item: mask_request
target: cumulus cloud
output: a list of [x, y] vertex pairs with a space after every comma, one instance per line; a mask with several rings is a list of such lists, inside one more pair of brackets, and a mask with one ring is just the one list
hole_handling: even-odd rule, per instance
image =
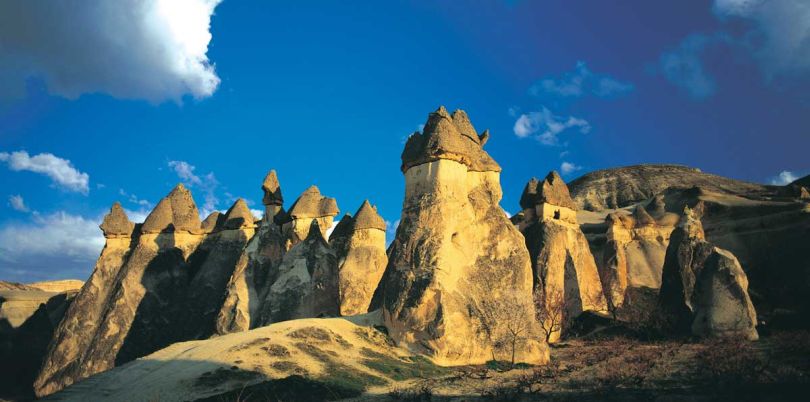
[[25, 80], [31, 76], [43, 80], [51, 93], [72, 99], [86, 93], [105, 93], [121, 99], [145, 99], [150, 101], [179, 100], [185, 95], [201, 98], [211, 96], [221, 82], [207, 56], [208, 46], [211, 40], [210, 21], [215, 9], [222, 0], [94, 0], [72, 1], [27, 0], [0, 2], [0, 59], [4, 60], [0, 73], [0, 93], [12, 98], [25, 96]]
[[84, 279], [89, 273], [104, 244], [104, 238], [98, 227], [102, 217], [88, 218], [61, 211], [48, 215], [41, 215], [35, 212], [29, 215], [30, 219], [24, 222], [6, 222], [0, 228], [0, 278], [27, 281], [33, 280], [70, 277]]
[[684, 39], [677, 48], [663, 53], [660, 57], [660, 67], [666, 79], [683, 90], [691, 97], [695, 99], [704, 99], [714, 94], [716, 90], [716, 84], [712, 76], [707, 73], [702, 60], [702, 53], [710, 46], [728, 41], [728, 37], [724, 35], [717, 35], [711, 36], [695, 34]]
[[740, 19], [750, 23], [750, 29], [742, 40], [743, 44], [750, 50], [768, 78], [783, 74], [805, 73], [810, 71], [810, 3], [806, 0], [714, 0], [713, 11], [721, 20]]
[[9, 205], [15, 210], [21, 212], [29, 212], [30, 210], [25, 204], [23, 197], [20, 195], [11, 195], [9, 198]]
[[541, 111], [531, 112], [525, 114], [521, 114], [516, 121], [513, 128], [514, 133], [521, 138], [533, 136], [544, 145], [559, 145], [559, 135], [570, 129], [586, 134], [590, 131], [591, 127], [589, 123], [583, 119], [571, 116], [565, 117], [554, 115], [547, 107], [542, 107]]
[[598, 74], [591, 71], [584, 62], [578, 61], [573, 71], [565, 73], [558, 77], [548, 77], [540, 80], [530, 88], [530, 94], [541, 97], [548, 96], [567, 98], [577, 98], [589, 95], [595, 96], [601, 98], [610, 98], [619, 96], [630, 92], [635, 88], [632, 84], [620, 81], [604, 74]]
[[191, 188], [197, 188], [203, 191], [204, 203], [200, 209], [200, 213], [203, 218], [208, 216], [212, 212], [216, 211], [219, 200], [215, 192], [220, 185], [213, 172], [200, 176], [195, 173], [196, 167], [185, 161], [169, 161], [168, 165], [177, 175], [185, 185]]
[[30, 171], [48, 176], [52, 181], [55, 186], [70, 191], [78, 192], [86, 195], [89, 191], [89, 174], [78, 171], [69, 160], [63, 159], [49, 153], [43, 153], [31, 156], [25, 151], [17, 151], [12, 153], [0, 152], [0, 161], [6, 162], [12, 171]]
[[782, 171], [777, 175], [770, 180], [771, 185], [786, 185], [791, 183], [795, 181], [800, 178], [797, 174], [789, 171]]
[[563, 175], [566, 175], [583, 169], [583, 167], [570, 162], [564, 161], [563, 161], [560, 166], [560, 170]]

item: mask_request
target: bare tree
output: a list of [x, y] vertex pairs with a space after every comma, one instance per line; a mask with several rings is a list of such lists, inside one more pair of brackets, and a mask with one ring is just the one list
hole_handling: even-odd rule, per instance
[[560, 333], [564, 329], [566, 317], [566, 306], [565, 297], [563, 291], [559, 289], [549, 290], [548, 294], [543, 294], [543, 292], [536, 292], [534, 296], [536, 317], [540, 325], [541, 331], [545, 337], [546, 343], [550, 342], [553, 336]]
[[531, 318], [527, 313], [531, 311], [529, 297], [522, 297], [514, 293], [508, 293], [500, 297], [491, 297], [484, 300], [477, 300], [471, 304], [473, 314], [477, 315], [481, 322], [482, 328], [492, 345], [493, 349], [493, 359], [495, 350], [506, 350], [511, 354], [510, 363], [514, 367], [517, 352], [527, 341], [532, 336], [533, 325]]

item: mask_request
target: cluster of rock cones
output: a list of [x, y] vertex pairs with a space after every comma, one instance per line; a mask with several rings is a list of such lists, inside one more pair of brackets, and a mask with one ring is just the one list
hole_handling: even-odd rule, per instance
[[[423, 131], [410, 135], [401, 158], [406, 185], [401, 219], [391, 246], [386, 250], [386, 223], [367, 200], [354, 215], [345, 214], [327, 238], [327, 232], [339, 212], [337, 203], [312, 185], [286, 210], [276, 171], [270, 171], [263, 184], [265, 215], [256, 220], [241, 198], [224, 215], [216, 212], [201, 221], [190, 191], [179, 184], [160, 202], [142, 224], [131, 223], [117, 202], [100, 225], [107, 241], [92, 274], [70, 306], [55, 332], [34, 387], [38, 396], [49, 395], [83, 379], [176, 343], [257, 328], [276, 322], [305, 318], [356, 315], [379, 310], [389, 336], [401, 347], [425, 355], [439, 365], [481, 364], [494, 358], [540, 364], [548, 362], [547, 342], [555, 342], [566, 330], [552, 310], [568, 320], [588, 311], [608, 315], [630, 303], [633, 288], [661, 289], [656, 307], [674, 330], [704, 336], [731, 336], [756, 340], [757, 316], [747, 290], [748, 280], [735, 255], [708, 242], [700, 219], [706, 207], [698, 197], [667, 202], [665, 196], [649, 197], [629, 211], [626, 200], [611, 198], [606, 202], [593, 192], [576, 190], [584, 196], [574, 199], [557, 172], [528, 183], [520, 200], [522, 211], [510, 218], [501, 207], [500, 167], [483, 148], [489, 137], [488, 131], [478, 134], [463, 110], [449, 114], [443, 107], [430, 114]], [[590, 226], [581, 222], [584, 211], [599, 216]], [[678, 206], [683, 213], [671, 212], [666, 205]], [[636, 190], [625, 198], [639, 197]]]

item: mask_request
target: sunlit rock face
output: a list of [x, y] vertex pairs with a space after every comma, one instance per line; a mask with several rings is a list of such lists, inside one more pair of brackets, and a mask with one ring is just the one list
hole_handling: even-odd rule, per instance
[[[586, 238], [578, 226], [576, 218], [576, 205], [570, 197], [567, 187], [561, 177], [555, 172], [550, 172], [544, 180], [540, 181], [533, 179], [528, 183], [521, 198], [522, 218], [517, 224], [522, 230], [531, 259], [534, 276], [534, 286], [535, 298], [539, 299], [541, 307], [548, 310], [562, 310], [565, 320], [569, 321], [585, 311], [607, 312], [607, 306], [595, 261]], [[549, 340], [556, 342], [565, 330], [564, 326], [553, 330]], [[547, 327], [555, 326], [550, 323], [543, 323]]]
[[245, 331], [260, 325], [259, 312], [262, 301], [266, 299], [269, 290], [278, 275], [278, 267], [287, 249], [287, 240], [283, 234], [281, 226], [276, 223], [276, 217], [285, 215], [279, 181], [275, 171], [271, 170], [267, 175], [262, 185], [265, 214], [260, 226], [242, 251], [237, 261], [232, 275], [228, 282], [225, 299], [218, 313], [216, 321], [216, 332], [220, 334]]
[[732, 253], [714, 246], [706, 240], [700, 218], [702, 214], [703, 205], [699, 203], [695, 210], [686, 207], [678, 227], [673, 231], [666, 255], [659, 298], [659, 308], [665, 322], [672, 331], [683, 334], [687, 333], [707, 337], [727, 337], [754, 340], [758, 339], [756, 328], [756, 312], [748, 294], [748, 279], [737, 259]]
[[204, 230], [197, 209], [190, 192], [180, 184], [168, 196], [161, 200], [142, 225], [131, 225], [119, 205], [114, 207], [101, 225], [107, 242], [88, 282], [76, 297], [56, 331], [35, 385], [35, 391], [40, 396], [52, 393], [82, 379], [157, 350], [174, 342], [210, 336], [214, 332], [216, 315], [225, 294], [225, 287], [244, 246], [254, 233], [254, 223], [246, 204], [240, 199], [222, 216], [206, 220], [214, 225]]
[[500, 167], [482, 148], [488, 137], [488, 132], [478, 135], [464, 112], [459, 110], [451, 115], [442, 107], [429, 116], [423, 132], [410, 135], [402, 155], [406, 187], [400, 224], [390, 249], [388, 264], [372, 304], [382, 308], [386, 327], [396, 342], [417, 352], [427, 354], [440, 364], [478, 364], [496, 358], [508, 360], [510, 351], [500, 342], [511, 325], [520, 325], [526, 336], [517, 343], [516, 360], [542, 364], [548, 360], [547, 347], [538, 341], [532, 296], [532, 275], [529, 257], [521, 236], [498, 204], [502, 195], [499, 180]]
[[366, 199], [354, 216], [347, 214], [342, 218], [330, 236], [329, 243], [337, 254], [340, 295], [340, 315], [347, 316], [362, 314], [368, 312], [373, 294], [377, 287], [387, 264], [385, 236], [386, 224], [375, 208]]

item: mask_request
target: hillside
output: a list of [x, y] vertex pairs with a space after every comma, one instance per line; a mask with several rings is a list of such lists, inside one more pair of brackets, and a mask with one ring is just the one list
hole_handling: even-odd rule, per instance
[[571, 195], [580, 209], [596, 211], [626, 207], [648, 199], [670, 187], [686, 188], [699, 187], [711, 191], [725, 194], [751, 196], [767, 193], [769, 191], [767, 186], [742, 181], [702, 172], [698, 169], [680, 165], [662, 164], [645, 164], [593, 171], [568, 183]]

